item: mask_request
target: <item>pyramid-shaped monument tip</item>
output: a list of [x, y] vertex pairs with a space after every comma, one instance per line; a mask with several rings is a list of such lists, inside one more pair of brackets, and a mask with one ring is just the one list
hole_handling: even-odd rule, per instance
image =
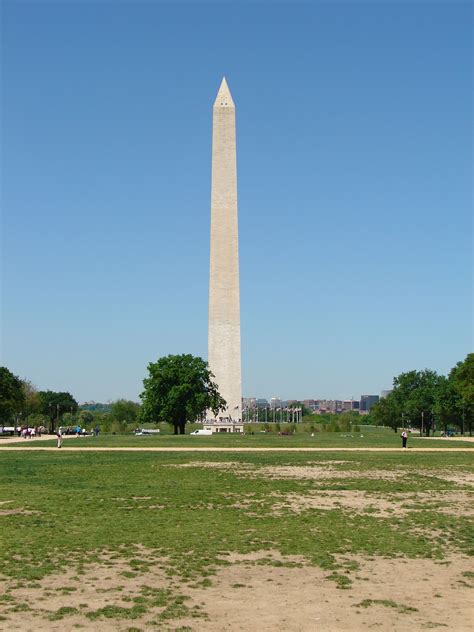
[[225, 76], [224, 76], [221, 82], [219, 90], [216, 99], [214, 103], [214, 107], [235, 107], [228, 85]]

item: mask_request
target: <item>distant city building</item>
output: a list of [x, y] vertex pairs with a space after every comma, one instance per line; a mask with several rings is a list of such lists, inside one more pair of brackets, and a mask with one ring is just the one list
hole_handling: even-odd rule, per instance
[[242, 398], [242, 404], [243, 408], [247, 409], [250, 408], [255, 408], [256, 406], [256, 398], [255, 398], [249, 397], [251, 398]]
[[342, 412], [343, 408], [343, 404], [342, 400], [321, 400], [322, 407], [320, 408], [321, 412], [330, 412], [335, 413]]
[[379, 396], [375, 395], [362, 395], [360, 401], [360, 410], [365, 412], [369, 412], [372, 406], [378, 402], [379, 400]]
[[342, 410], [345, 411], [359, 410], [359, 401], [351, 399], [352, 400], [344, 400], [342, 403]]
[[[375, 403], [379, 401], [381, 397], [387, 396], [392, 390], [382, 391], [381, 396], [375, 395], [362, 395], [359, 400], [350, 399], [344, 400], [316, 399], [309, 399], [299, 400], [295, 399], [283, 400], [278, 397], [272, 397], [269, 402], [266, 398], [256, 398], [254, 397], [242, 398], [242, 406], [246, 411], [260, 409], [260, 419], [264, 414], [263, 409], [269, 408], [277, 411], [281, 410], [286, 411], [289, 407], [293, 408], [296, 405], [303, 404], [305, 408], [317, 414], [331, 413], [336, 414], [347, 411], [357, 411], [361, 414], [367, 414]], [[273, 415], [267, 417], [273, 419]]]

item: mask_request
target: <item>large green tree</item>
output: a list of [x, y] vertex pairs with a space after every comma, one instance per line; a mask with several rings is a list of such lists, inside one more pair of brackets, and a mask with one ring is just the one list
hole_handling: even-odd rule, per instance
[[435, 406], [437, 401], [441, 378], [435, 371], [428, 369], [420, 371], [411, 371], [401, 374], [395, 378], [393, 383], [394, 387], [392, 393], [398, 400], [405, 417], [410, 426], [421, 429], [423, 427], [428, 437], [433, 428], [435, 419]]
[[446, 432], [450, 426], [460, 426], [461, 432], [465, 432], [462, 426], [462, 399], [456, 389], [453, 380], [440, 375], [436, 396], [436, 400], [434, 410], [436, 419]]
[[449, 379], [452, 383], [454, 389], [460, 398], [459, 407], [462, 420], [462, 428], [467, 423], [471, 435], [474, 421], [474, 353], [469, 353], [462, 362], [458, 362], [449, 375]]
[[434, 371], [427, 369], [421, 371], [413, 370], [401, 374], [393, 379], [393, 389], [387, 397], [383, 398], [371, 408], [371, 416], [379, 424], [388, 425], [396, 431], [398, 427], [409, 425], [419, 429], [423, 428], [428, 436], [434, 427], [435, 415], [439, 407], [439, 394], [444, 379]]
[[387, 426], [391, 428], [396, 432], [401, 423], [401, 408], [396, 398], [395, 398], [391, 392], [388, 396], [382, 398], [375, 404], [371, 407], [370, 414], [371, 420], [380, 426]]
[[21, 411], [25, 401], [25, 394], [22, 380], [13, 374], [10, 370], [5, 367], [0, 367], [0, 425], [6, 425], [14, 423], [16, 415]]
[[94, 415], [91, 411], [87, 410], [81, 410], [79, 413], [78, 418], [78, 422], [81, 426], [82, 427], [88, 427], [92, 425], [94, 421]]
[[185, 422], [193, 422], [202, 417], [207, 410], [212, 410], [215, 415], [226, 407], [226, 403], [219, 393], [217, 385], [213, 382], [214, 377], [207, 364], [202, 358], [193, 356], [189, 354], [163, 356], [157, 362], [148, 364], [149, 377], [143, 379], [144, 389], [140, 396], [143, 403], [141, 413], [141, 419], [145, 422], [150, 422], [154, 423], [162, 421], [171, 423], [174, 428], [174, 434], [185, 434]]
[[59, 421], [63, 414], [67, 412], [74, 413], [78, 410], [78, 403], [69, 392], [38, 391], [38, 395], [42, 414], [47, 415], [50, 419], [50, 432], [54, 432]]
[[136, 423], [141, 407], [139, 403], [130, 400], [120, 399], [112, 403], [111, 412], [112, 420], [118, 423], [121, 431], [125, 430], [128, 424]]
[[23, 412], [26, 419], [31, 415], [37, 414], [41, 412], [41, 404], [36, 386], [30, 381], [25, 379], [22, 383], [24, 395]]

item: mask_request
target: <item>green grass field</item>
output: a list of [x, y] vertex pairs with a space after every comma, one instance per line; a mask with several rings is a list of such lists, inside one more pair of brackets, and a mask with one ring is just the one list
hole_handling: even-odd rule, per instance
[[[264, 556], [257, 564], [309, 565], [323, 569], [337, 588], [350, 590], [358, 580], [357, 556], [444, 559], [451, 555], [473, 555], [474, 549], [472, 521], [468, 514], [460, 515], [457, 508], [467, 492], [464, 480], [472, 480], [474, 469], [471, 454], [446, 451], [439, 453], [277, 453], [222, 453], [44, 452], [27, 450], [13, 452], [5, 450], [0, 453], [0, 512], [1, 528], [0, 569], [5, 591], [0, 601], [7, 622], [26, 606], [17, 596], [24, 589], [35, 595], [44, 590], [42, 581], [61, 572], [69, 572], [69, 579], [55, 589], [69, 595], [59, 613], [38, 608], [29, 614], [40, 619], [76, 617], [75, 622], [132, 618], [157, 625], [206, 615], [186, 604], [186, 587], [212, 587], [216, 573], [230, 564], [228, 556], [277, 550], [283, 561]], [[116, 599], [98, 609], [77, 601], [67, 610], [72, 594], [81, 590], [82, 578], [90, 564], [114, 565], [125, 564], [116, 587]], [[209, 437], [104, 437], [68, 440], [78, 445], [184, 445], [189, 442], [209, 445]], [[308, 445], [312, 438], [263, 436], [211, 437], [213, 445]], [[165, 586], [149, 587], [143, 578], [156, 567], [166, 575]], [[316, 436], [314, 444], [346, 445], [344, 436]], [[127, 603], [127, 581], [138, 582], [139, 592]], [[372, 437], [382, 445], [393, 445], [391, 435]], [[346, 498], [362, 499], [360, 507], [344, 506]], [[331, 505], [333, 495], [342, 500]], [[363, 438], [346, 439], [354, 444]]]
[[[390, 429], [367, 426], [362, 426], [360, 432], [316, 432], [313, 437], [308, 433], [298, 432], [293, 435], [286, 436], [273, 432], [256, 431], [252, 434], [243, 435], [222, 433], [209, 436], [175, 436], [170, 434], [169, 427], [164, 426], [165, 431], [159, 435], [149, 436], [136, 436], [131, 433], [122, 435], [99, 435], [99, 437], [83, 437], [64, 440], [66, 445], [72, 447], [197, 447], [313, 447], [329, 447], [333, 448], [358, 447], [401, 447], [401, 440], [399, 434]], [[416, 436], [410, 436], [407, 447], [437, 447], [450, 448], [455, 447], [474, 448], [474, 443], [464, 442], [459, 438], [441, 439], [427, 441]], [[21, 440], [16, 446], [20, 445], [26, 448], [36, 447], [38, 443], [34, 440]], [[41, 446], [52, 446], [57, 443], [53, 437], [50, 442], [41, 442]]]

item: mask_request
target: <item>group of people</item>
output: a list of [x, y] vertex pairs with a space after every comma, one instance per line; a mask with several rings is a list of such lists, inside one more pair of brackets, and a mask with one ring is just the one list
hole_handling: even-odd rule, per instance
[[45, 429], [41, 426], [30, 427], [26, 426], [17, 426], [16, 430], [18, 437], [21, 437], [25, 439], [29, 439], [37, 437], [41, 437], [41, 433]]

